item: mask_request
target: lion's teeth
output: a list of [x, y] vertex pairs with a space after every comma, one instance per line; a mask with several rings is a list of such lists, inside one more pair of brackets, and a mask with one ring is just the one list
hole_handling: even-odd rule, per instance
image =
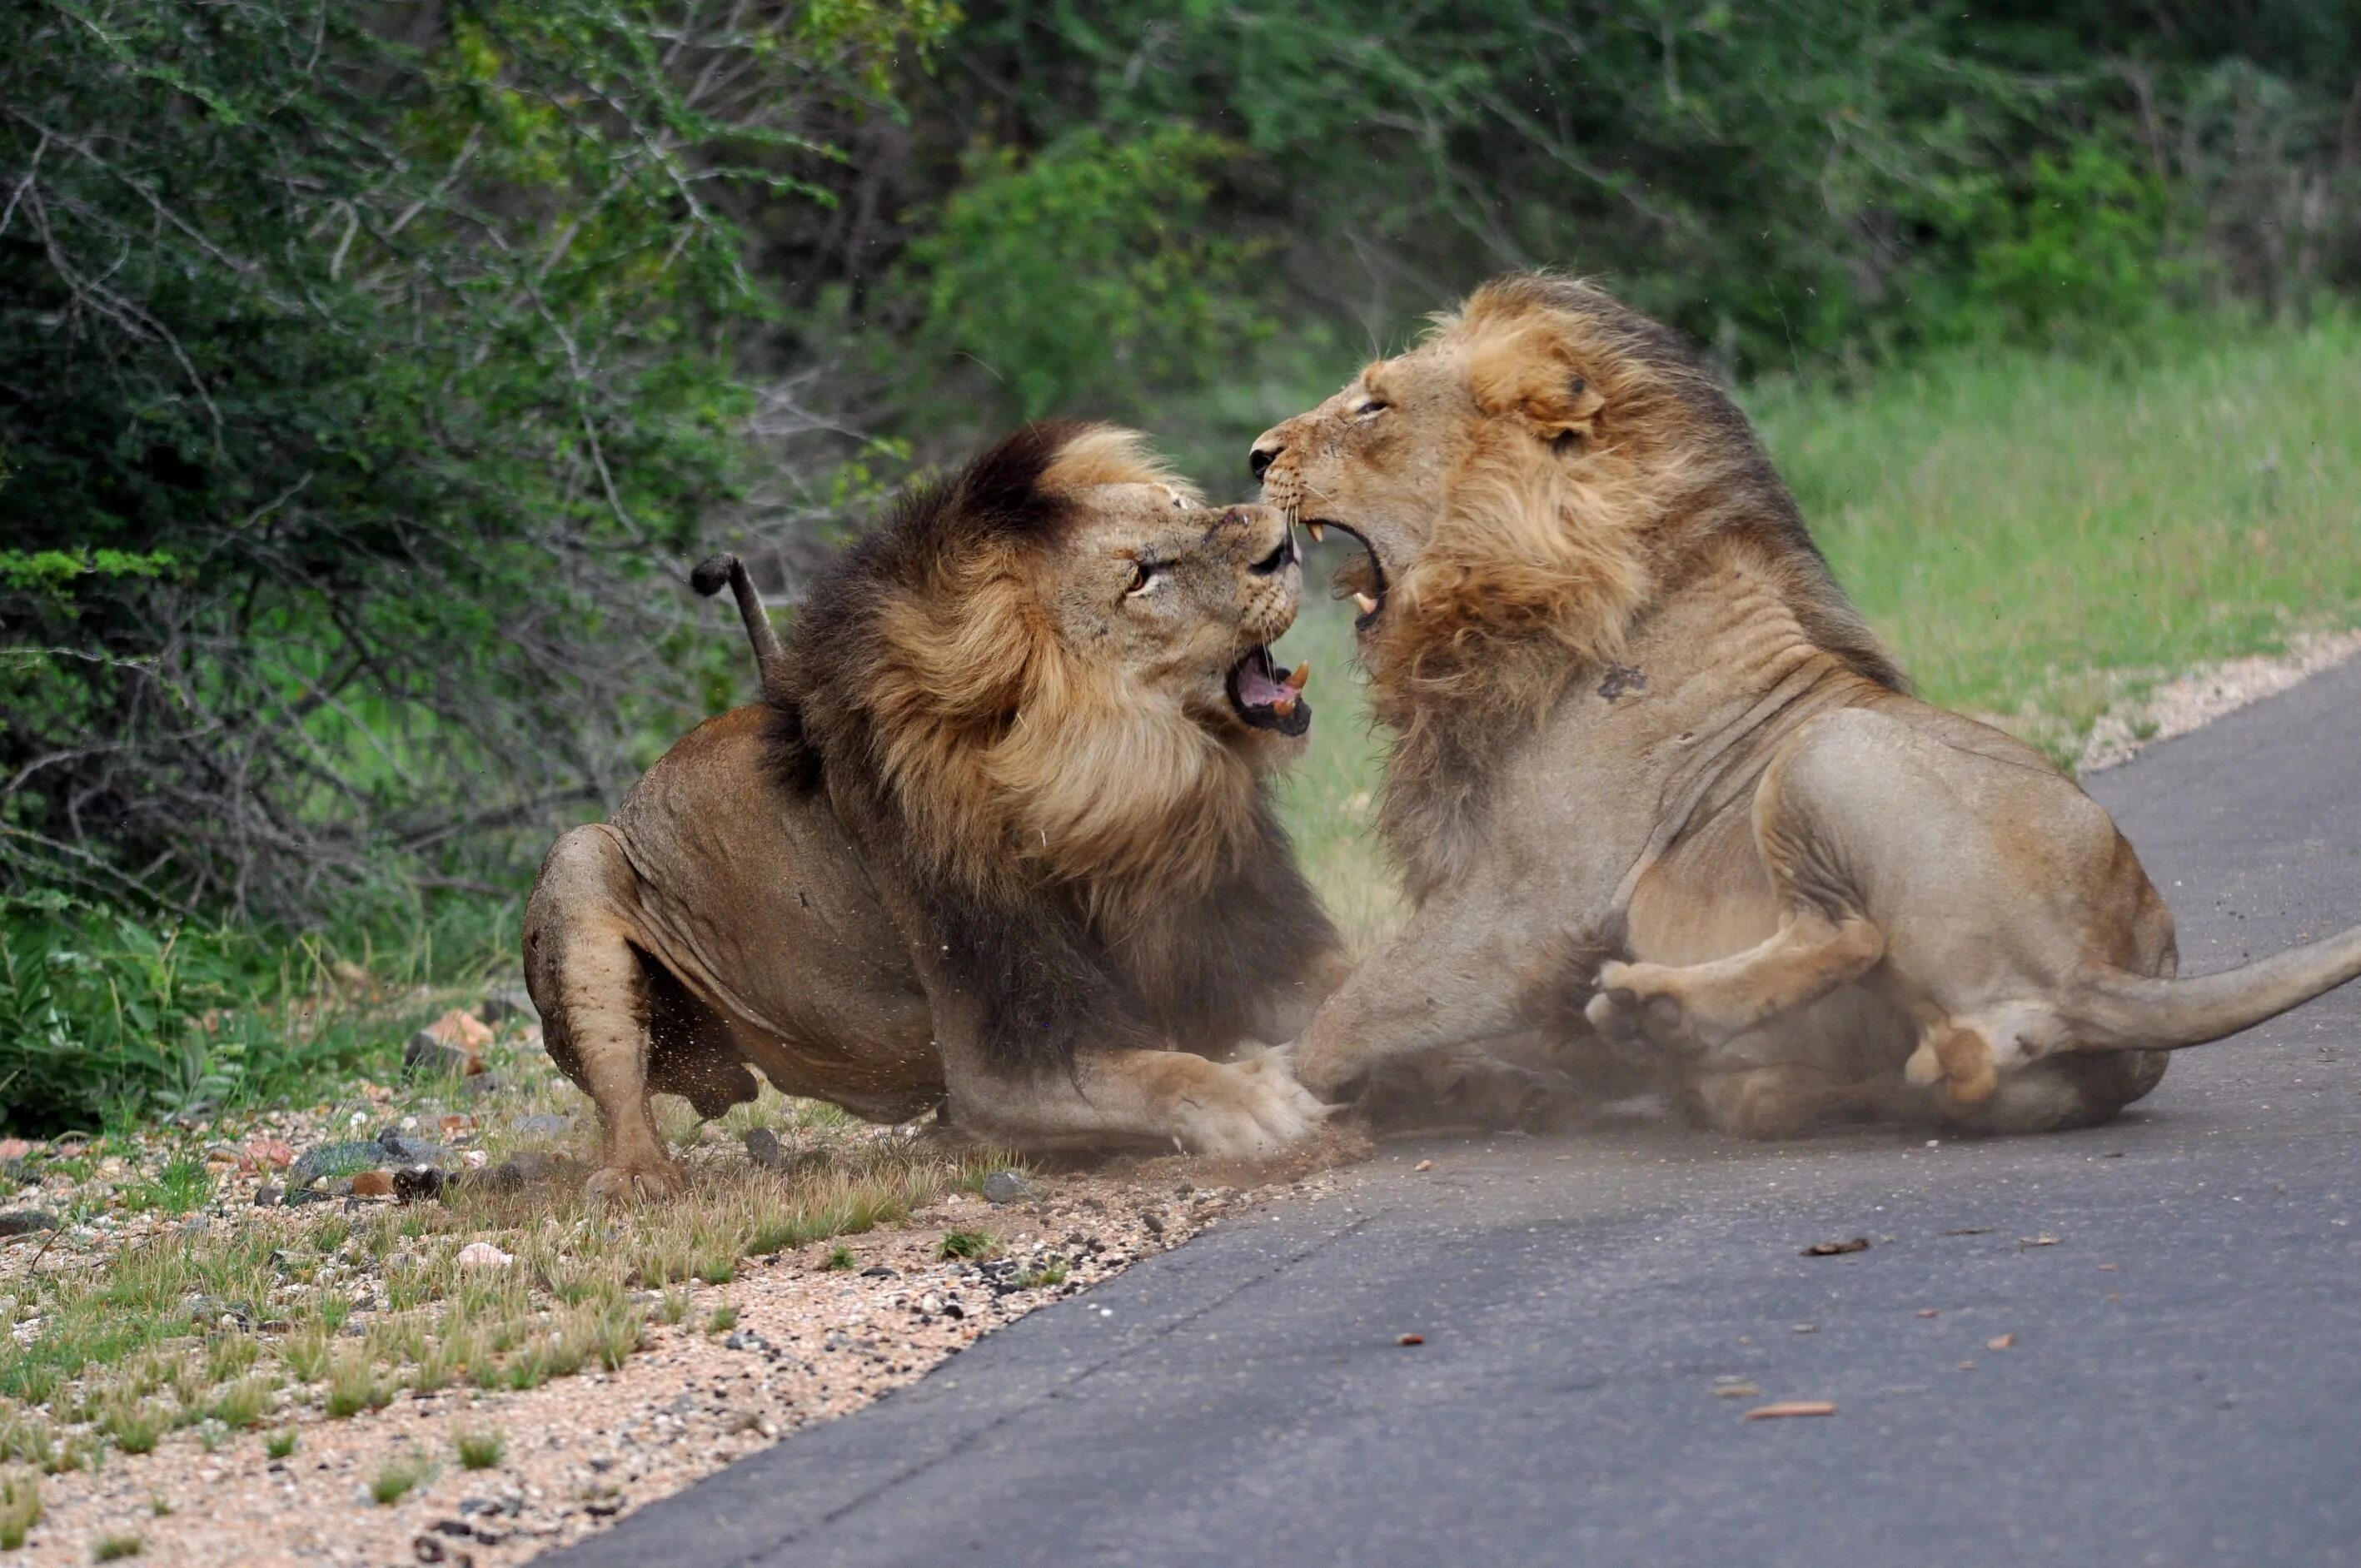
[[1272, 711], [1282, 719], [1290, 717], [1298, 706], [1298, 700], [1292, 694], [1282, 696], [1272, 704]]
[[1379, 608], [1378, 601], [1365, 592], [1356, 592], [1353, 596], [1354, 601], [1360, 613], [1366, 616], [1375, 614]]
[[1316, 521], [1305, 523], [1305, 528], [1314, 543], [1322, 543], [1324, 536], [1324, 525]]
[[1291, 691], [1301, 692], [1308, 682], [1310, 667], [1308, 659], [1285, 676], [1281, 684]]

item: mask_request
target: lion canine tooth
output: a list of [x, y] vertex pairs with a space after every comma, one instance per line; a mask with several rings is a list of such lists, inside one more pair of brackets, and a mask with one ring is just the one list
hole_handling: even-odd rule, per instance
[[1306, 530], [1314, 543], [1322, 543], [1324, 535], [1324, 525], [1317, 521], [1305, 523]]
[[1292, 694], [1280, 697], [1272, 704], [1272, 711], [1282, 719], [1290, 717], [1298, 706], [1298, 700]]
[[1362, 615], [1373, 615], [1379, 608], [1378, 601], [1366, 593], [1356, 591], [1353, 596], [1354, 601]]
[[1284, 677], [1281, 684], [1290, 690], [1301, 692], [1308, 682], [1310, 666], [1308, 659]]

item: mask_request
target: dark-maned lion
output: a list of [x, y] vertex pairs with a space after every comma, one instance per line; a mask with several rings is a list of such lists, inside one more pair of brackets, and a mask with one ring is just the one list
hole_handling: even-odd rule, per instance
[[1367, 549], [1346, 571], [1378, 717], [1395, 734], [1379, 825], [1409, 871], [1415, 917], [1321, 1010], [1298, 1048], [1301, 1081], [1329, 1094], [1389, 1058], [1506, 1034], [1541, 1017], [1595, 1051], [1602, 1039], [1658, 1049], [1680, 1088], [1716, 1125], [1756, 1135], [1784, 1135], [1831, 1114], [1927, 1117], [2004, 1131], [2102, 1121], [2158, 1081], [2169, 1049], [2232, 1035], [2361, 973], [2361, 929], [2223, 974], [2176, 981], [2173, 922], [2134, 853], [2101, 808], [2039, 754], [2002, 733], [1911, 698], [1894, 663], [1837, 586], [1747, 422], [1672, 333], [1585, 284], [1526, 275], [1488, 284], [1411, 354], [1369, 367], [1334, 398], [1259, 437], [1251, 459], [1267, 500], [1306, 522], [1348, 530]]
[[574, 829], [551, 850], [532, 894], [523, 931], [527, 976], [554, 1058], [597, 1102], [607, 1144], [593, 1191], [665, 1190], [675, 1178], [648, 1111], [651, 1091], [678, 1091], [708, 1116], [754, 1094], [749, 1062], [786, 1092], [826, 1099], [871, 1119], [898, 1122], [940, 1105], [955, 1130], [1020, 1146], [1137, 1143], [1233, 1156], [1271, 1149], [1306, 1134], [1322, 1112], [1262, 1042], [1290, 1040], [1341, 970], [1334, 935], [1301, 875], [1266, 796], [1262, 776], [1309, 726], [1301, 686], [1268, 652], [1296, 616], [1301, 576], [1291, 532], [1275, 509], [1204, 509], [1122, 430], [1040, 424], [1009, 437], [948, 483], [919, 490], [821, 576], [781, 652], [740, 572], [741, 602], [763, 666], [766, 700], [704, 723], [655, 764], [608, 823]]

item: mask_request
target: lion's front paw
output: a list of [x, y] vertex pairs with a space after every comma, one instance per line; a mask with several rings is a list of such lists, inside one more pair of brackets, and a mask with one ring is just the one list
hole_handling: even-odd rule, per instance
[[1630, 1042], [1644, 1037], [1653, 1045], [1670, 1048], [1688, 1048], [1703, 1043], [1692, 1036], [1672, 970], [1659, 965], [1609, 961], [1600, 967], [1598, 978], [1598, 990], [1585, 1007], [1585, 1015], [1595, 1029], [1610, 1041]]
[[1203, 1063], [1205, 1070], [1183, 1093], [1175, 1115], [1175, 1135], [1190, 1152], [1221, 1157], [1256, 1157], [1273, 1154], [1307, 1137], [1331, 1110], [1296, 1080], [1286, 1051], [1274, 1049], [1235, 1063]]
[[677, 1165], [660, 1155], [612, 1157], [585, 1181], [585, 1193], [595, 1201], [624, 1204], [672, 1197], [681, 1190], [685, 1180]]

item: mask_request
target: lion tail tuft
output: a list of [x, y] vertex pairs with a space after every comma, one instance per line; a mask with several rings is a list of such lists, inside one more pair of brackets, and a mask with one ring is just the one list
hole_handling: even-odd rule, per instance
[[766, 697], [781, 687], [784, 672], [784, 652], [764, 605], [741, 562], [733, 554], [723, 553], [708, 557], [692, 571], [689, 584], [699, 596], [713, 597], [727, 584], [732, 591], [756, 659]]

